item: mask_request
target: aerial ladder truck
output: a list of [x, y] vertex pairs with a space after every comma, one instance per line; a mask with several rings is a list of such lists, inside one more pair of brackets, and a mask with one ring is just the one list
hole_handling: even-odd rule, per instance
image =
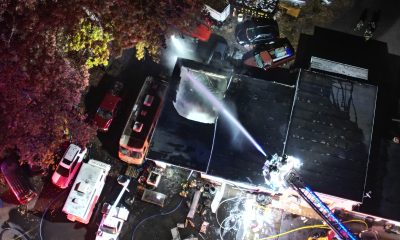
[[[306, 201], [309, 205], [325, 222], [336, 234], [336, 238], [343, 240], [359, 240], [359, 238], [354, 235], [334, 214], [322, 201], [310, 187], [304, 182], [299, 174], [293, 169], [284, 176], [284, 180], [292, 189], [298, 193], [300, 197]], [[276, 154], [271, 158], [267, 158], [266, 163], [264, 166], [263, 171], [264, 177], [271, 172], [279, 171], [279, 166], [286, 164], [287, 156], [280, 157]]]
[[117, 180], [119, 184], [123, 186], [119, 194], [114, 202], [111, 206], [107, 203], [104, 204], [102, 210], [103, 216], [99, 226], [99, 228], [96, 234], [96, 240], [102, 240], [117, 239], [121, 231], [124, 222], [128, 220], [129, 210], [122, 206], [118, 206], [123, 195], [127, 191], [129, 191], [128, 188], [131, 179], [123, 175], [120, 175]]

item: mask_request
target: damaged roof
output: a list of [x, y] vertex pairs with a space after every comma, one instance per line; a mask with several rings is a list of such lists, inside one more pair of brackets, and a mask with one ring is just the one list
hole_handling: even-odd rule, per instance
[[[294, 102], [296, 86], [281, 84], [277, 75], [265, 75], [267, 79], [260, 79], [234, 73], [225, 95], [224, 102], [261, 147], [269, 155], [286, 153], [302, 160], [303, 164], [300, 174], [309, 185], [319, 192], [359, 202], [362, 200], [367, 168], [377, 90], [375, 86], [302, 70], [298, 79], [297, 94]], [[163, 110], [154, 134], [147, 158], [194, 170], [235, 182], [258, 186], [263, 186], [265, 181], [261, 172], [266, 158], [233, 126], [221, 115], [216, 124], [205, 124], [191, 121], [180, 116], [173, 106], [180, 77], [179, 65], [172, 78]], [[202, 64], [197, 63], [188, 67], [200, 68]], [[208, 65], [206, 71], [214, 71]]]

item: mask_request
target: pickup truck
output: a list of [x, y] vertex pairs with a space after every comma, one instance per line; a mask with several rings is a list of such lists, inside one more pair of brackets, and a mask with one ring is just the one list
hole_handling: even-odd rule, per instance
[[120, 206], [122, 207], [116, 207], [112, 209], [111, 210], [111, 206], [107, 203], [106, 202], [103, 206], [102, 213], [103, 211], [103, 216], [96, 235], [96, 240], [109, 240], [113, 239], [114, 240], [118, 239], [118, 237], [121, 231], [124, 222], [128, 219], [129, 211], [127, 208]]
[[103, 216], [98, 229], [96, 236], [96, 240], [117, 240], [122, 228], [124, 222], [127, 221], [129, 214], [129, 210], [122, 206], [118, 206], [123, 194], [128, 190], [128, 186], [130, 182], [130, 178], [124, 175], [120, 175], [117, 180], [119, 184], [123, 186], [123, 187], [113, 205], [107, 204], [109, 203], [104, 203], [102, 209]]

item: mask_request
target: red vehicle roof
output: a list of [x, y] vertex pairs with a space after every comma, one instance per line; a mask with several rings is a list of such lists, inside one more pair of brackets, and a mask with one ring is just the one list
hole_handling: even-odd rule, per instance
[[183, 31], [183, 33], [199, 40], [204, 41], [208, 41], [210, 37], [212, 32], [209, 26], [205, 25], [204, 23], [200, 23], [200, 24], [196, 26], [196, 28], [192, 31], [189, 32]]
[[117, 105], [121, 100], [122, 99], [118, 96], [112, 95], [111, 93], [107, 93], [104, 98], [100, 105], [100, 109], [101, 108], [105, 110], [112, 111]]

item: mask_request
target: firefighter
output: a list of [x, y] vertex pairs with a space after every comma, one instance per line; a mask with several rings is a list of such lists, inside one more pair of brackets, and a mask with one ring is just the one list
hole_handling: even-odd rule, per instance
[[368, 24], [366, 29], [364, 33], [364, 37], [366, 41], [367, 41], [372, 38], [377, 26], [378, 20], [379, 22], [380, 15], [380, 11], [378, 10], [379, 11], [375, 11], [372, 17], [370, 22]]
[[367, 21], [368, 9], [364, 9], [355, 28], [354, 27], [354, 31], [361, 31], [361, 30], [364, 26], [366, 19]]
[[306, 240], [336, 240], [335, 235], [335, 233], [331, 230], [327, 231], [320, 231], [316, 232]]

